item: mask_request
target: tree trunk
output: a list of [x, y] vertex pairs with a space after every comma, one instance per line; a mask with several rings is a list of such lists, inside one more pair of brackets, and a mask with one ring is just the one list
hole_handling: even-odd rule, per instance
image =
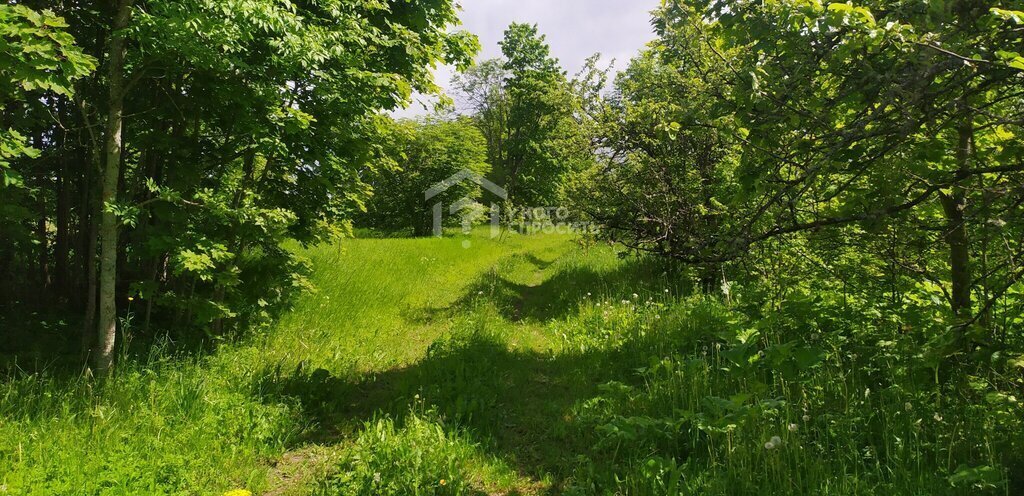
[[83, 268], [86, 274], [85, 307], [81, 348], [84, 358], [91, 358], [95, 340], [98, 280], [98, 271], [96, 262], [99, 222], [99, 213], [98, 202], [91, 200], [89, 204], [91, 212], [89, 216], [86, 238], [87, 245]]
[[947, 223], [946, 241], [949, 247], [952, 288], [952, 311], [957, 315], [963, 317], [970, 317], [972, 306], [972, 291], [971, 268], [969, 241], [965, 223], [964, 212], [966, 205], [966, 199], [963, 192], [957, 192], [951, 195], [945, 195], [942, 199], [943, 208], [945, 212]]
[[127, 42], [124, 31], [130, 20], [133, 0], [119, 0], [111, 33], [108, 70], [109, 98], [106, 132], [105, 161], [102, 179], [100, 238], [98, 347], [95, 357], [96, 370], [102, 375], [106, 375], [113, 363], [116, 340], [117, 318], [116, 297], [119, 221], [116, 215], [108, 209], [116, 203], [123, 145], [122, 137], [125, 84], [124, 66]]
[[[38, 177], [38, 194], [37, 198], [38, 216], [36, 220], [36, 239], [38, 246], [38, 255], [37, 260], [38, 276], [40, 284], [39, 289], [44, 296], [50, 288], [49, 245], [47, 226], [47, 214], [46, 193], [49, 189], [46, 164], [41, 162], [44, 158], [36, 161], [39, 168]], [[43, 131], [39, 131], [35, 138], [35, 147], [39, 150], [46, 150], [46, 145], [43, 136]]]
[[40, 189], [38, 199], [38, 217], [36, 223], [36, 234], [38, 245], [38, 275], [40, 282], [40, 290], [44, 295], [49, 290], [51, 282], [49, 264], [49, 247], [47, 227], [47, 207], [45, 197], [45, 192], [47, 189], [44, 178], [41, 178]]
[[[951, 193], [942, 195], [941, 200], [947, 223], [946, 240], [949, 247], [952, 289], [951, 307], [954, 314], [966, 318], [971, 317], [972, 307], [972, 277], [969, 235], [967, 229], [965, 214], [967, 204], [966, 187], [958, 182]], [[957, 151], [958, 173], [958, 181], [966, 179], [973, 151], [973, 118], [968, 114], [959, 128], [959, 142]]]
[[60, 159], [60, 165], [57, 189], [55, 253], [54, 253], [57, 291], [62, 299], [67, 298], [71, 293], [69, 286], [69, 274], [68, 265], [70, 254], [70, 210], [71, 206], [70, 189], [70, 169], [69, 165], [70, 155], [67, 149], [67, 131], [62, 131], [61, 136], [61, 142], [59, 147]]

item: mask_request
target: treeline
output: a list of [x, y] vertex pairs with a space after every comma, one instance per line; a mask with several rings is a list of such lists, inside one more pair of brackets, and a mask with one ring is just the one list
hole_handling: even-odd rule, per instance
[[[452, 100], [441, 106], [435, 115], [414, 121], [406, 120], [390, 124], [393, 131], [383, 140], [388, 167], [383, 167], [368, 180], [375, 191], [367, 212], [356, 221], [359, 226], [392, 233], [411, 232], [417, 236], [432, 235], [432, 206], [439, 202], [447, 206], [468, 198], [476, 203], [461, 218], [479, 222], [491, 218], [491, 203], [497, 203], [504, 220], [517, 209], [556, 209], [569, 204], [570, 186], [578, 175], [595, 165], [597, 140], [594, 115], [600, 105], [600, 95], [611, 69], [598, 67], [599, 57], [591, 58], [580, 73], [570, 79], [536, 25], [513, 23], [505, 32], [500, 45], [502, 57], [477, 62], [454, 77]], [[473, 171], [504, 190], [501, 198], [471, 184], [468, 189], [457, 187], [441, 198], [424, 199], [427, 189], [463, 170]], [[448, 227], [456, 225], [459, 218], [446, 215]]]
[[379, 113], [403, 104], [413, 91], [436, 92], [430, 72], [437, 63], [467, 64], [478, 47], [474, 36], [450, 29], [458, 23], [457, 8], [452, 0], [278, 2], [270, 0], [211, 1], [207, 0], [86, 2], [72, 0], [7, 2], [0, 6], [0, 101], [3, 122], [0, 146], [0, 207], [5, 221], [0, 226], [0, 298], [12, 312], [27, 304], [65, 307], [81, 317], [82, 346], [100, 372], [111, 367], [119, 319], [128, 300], [134, 300], [136, 332], [148, 332], [152, 326], [222, 333], [264, 321], [303, 284], [302, 264], [281, 246], [286, 239], [312, 244], [346, 232], [372, 189], [363, 179], [381, 160], [384, 128]]
[[[63, 304], [82, 316], [83, 348], [109, 368], [120, 305], [134, 298], [140, 326], [220, 333], [267, 321], [304, 283], [302, 266], [282, 245], [283, 240], [317, 243], [360, 226], [430, 235], [433, 205], [422, 196], [429, 187], [466, 168], [507, 189], [512, 207], [566, 207], [599, 225], [604, 238], [696, 268], [703, 291], [728, 293], [740, 275], [758, 275], [757, 288], [779, 301], [795, 288], [823, 288], [921, 326], [948, 325], [948, 331], [930, 335], [943, 357], [980, 347], [995, 353], [1013, 339], [1022, 313], [1024, 169], [1022, 150], [1024, 15], [1015, 1], [1000, 8], [970, 0], [917, 3], [877, 1], [863, 3], [672, 1], [653, 12], [657, 39], [609, 85], [610, 71], [594, 56], [576, 77], [568, 77], [535, 25], [513, 24], [504, 35], [501, 58], [470, 65], [476, 39], [448, 29], [457, 23], [458, 11], [450, 0], [403, 2], [121, 1], [115, 3], [21, 2], [2, 5], [2, 172], [0, 270], [2, 301]], [[462, 65], [455, 95], [466, 115], [442, 115], [414, 122], [395, 122], [381, 113], [404, 102], [413, 90], [434, 91], [429, 68], [440, 62]], [[448, 191], [444, 204], [483, 198], [481, 189], [472, 184]]]

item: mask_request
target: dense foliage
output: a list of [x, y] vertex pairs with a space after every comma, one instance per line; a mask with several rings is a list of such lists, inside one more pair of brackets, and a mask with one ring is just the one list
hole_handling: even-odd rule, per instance
[[494, 182], [508, 189], [510, 203], [519, 207], [552, 207], [564, 199], [564, 185], [569, 175], [584, 168], [591, 161], [590, 144], [580, 124], [580, 103], [572, 81], [568, 80], [558, 61], [551, 56], [549, 46], [536, 25], [512, 24], [506, 31], [501, 46], [503, 58], [480, 62], [457, 77], [455, 84], [471, 114], [487, 140], [489, 158], [494, 170], [492, 177]]
[[[828, 259], [822, 278], [851, 278], [889, 310], [901, 313], [915, 300], [936, 298], [947, 302], [946, 322], [957, 329], [949, 334], [942, 353], [955, 354], [981, 344], [994, 352], [1006, 346], [1007, 326], [1015, 326], [1021, 303], [1014, 295], [1021, 279], [1021, 194], [1024, 175], [1017, 136], [1022, 130], [1021, 70], [1005, 45], [1021, 38], [1015, 14], [965, 2], [941, 2], [923, 10], [901, 2], [860, 7], [812, 2], [742, 3], [670, 2], [655, 15], [660, 39], [619, 78], [614, 95], [608, 100], [602, 138], [608, 151], [602, 165], [583, 181], [584, 208], [605, 226], [607, 235], [631, 247], [714, 269], [723, 262], [756, 261], [759, 245], [776, 239], [773, 250], [800, 247], [790, 255]], [[877, 274], [883, 274], [886, 282], [869, 282]]]
[[[480, 203], [484, 192], [479, 181], [492, 171], [487, 159], [485, 139], [475, 125], [465, 119], [448, 120], [433, 118], [422, 122], [402, 121], [391, 124], [390, 132], [384, 137], [385, 157], [396, 161], [390, 167], [382, 167], [375, 176], [367, 181], [373, 188], [373, 196], [367, 206], [367, 211], [360, 225], [377, 229], [395, 231], [412, 231], [415, 235], [424, 236], [434, 234], [434, 206], [440, 204], [442, 217], [449, 223], [461, 217], [450, 213], [452, 207], [465, 210], [463, 217], [471, 226], [486, 212]], [[446, 188], [438, 194], [427, 197], [428, 192], [441, 185]], [[459, 182], [447, 182], [454, 178], [461, 178]], [[463, 177], [467, 171], [473, 176]]]
[[[56, 3], [44, 18], [19, 5], [3, 7], [4, 55], [20, 47], [5, 42], [11, 36], [36, 45], [21, 51], [36, 58], [12, 73], [32, 97], [4, 98], [4, 113], [25, 122], [4, 149], [4, 179], [24, 177], [24, 192], [3, 191], [2, 208], [20, 213], [4, 226], [5, 239], [24, 241], [0, 245], [6, 301], [66, 301], [85, 315], [82, 336], [89, 349], [98, 324], [97, 366], [106, 370], [114, 349], [117, 309], [134, 297], [144, 327], [203, 329], [214, 333], [263, 321], [301, 285], [300, 263], [281, 246], [287, 238], [311, 244], [344, 232], [371, 189], [362, 179], [381, 154], [378, 112], [403, 104], [414, 90], [435, 91], [430, 69], [440, 61], [463, 65], [476, 48], [475, 37], [448, 29], [459, 21], [451, 0], [379, 2], [175, 1], [123, 1], [113, 4]], [[102, 68], [77, 84], [74, 99], [68, 81], [90, 70], [90, 59], [70, 48], [70, 36], [49, 33], [66, 25]], [[24, 150], [21, 135], [33, 136], [39, 153]]]

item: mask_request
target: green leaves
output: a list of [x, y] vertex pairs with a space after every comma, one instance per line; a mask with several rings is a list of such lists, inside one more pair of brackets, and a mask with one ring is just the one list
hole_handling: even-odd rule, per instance
[[1024, 24], [1024, 11], [1002, 9], [1000, 8], [992, 8], [990, 11], [992, 15], [998, 19], [1009, 22], [1016, 25]]
[[999, 50], [996, 53], [997, 58], [1008, 66], [1012, 68], [1024, 71], [1024, 58], [1017, 52]]
[[875, 25], [875, 18], [869, 9], [852, 5], [848, 3], [833, 3], [828, 5], [827, 11], [835, 15], [841, 20], [841, 24], [850, 25], [859, 25], [871, 27]]
[[74, 45], [74, 39], [62, 30], [68, 26], [63, 18], [57, 17], [50, 11], [37, 12], [22, 5], [1, 4], [0, 9], [0, 102], [18, 97], [13, 91], [15, 86], [24, 92], [49, 91], [70, 97], [72, 81], [86, 75], [95, 69], [95, 59], [85, 55]]
[[11, 160], [21, 157], [35, 158], [39, 156], [40, 151], [28, 146], [24, 136], [12, 129], [5, 130], [7, 131], [0, 130], [0, 179], [2, 179], [0, 186], [5, 187], [20, 187], [22, 183], [20, 174], [10, 169]]
[[972, 467], [960, 465], [953, 474], [948, 477], [950, 485], [954, 487], [968, 487], [978, 489], [996, 489], [1004, 480], [1004, 471], [990, 466], [982, 466]]

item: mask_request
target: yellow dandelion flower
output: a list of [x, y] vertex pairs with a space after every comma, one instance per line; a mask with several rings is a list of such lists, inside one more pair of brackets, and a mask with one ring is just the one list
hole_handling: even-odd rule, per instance
[[441, 486], [445, 486], [447, 483], [448, 482], [444, 479], [441, 479], [439, 482], [439, 483]]
[[133, 297], [128, 297], [128, 301], [131, 302], [132, 302], [136, 299]]

